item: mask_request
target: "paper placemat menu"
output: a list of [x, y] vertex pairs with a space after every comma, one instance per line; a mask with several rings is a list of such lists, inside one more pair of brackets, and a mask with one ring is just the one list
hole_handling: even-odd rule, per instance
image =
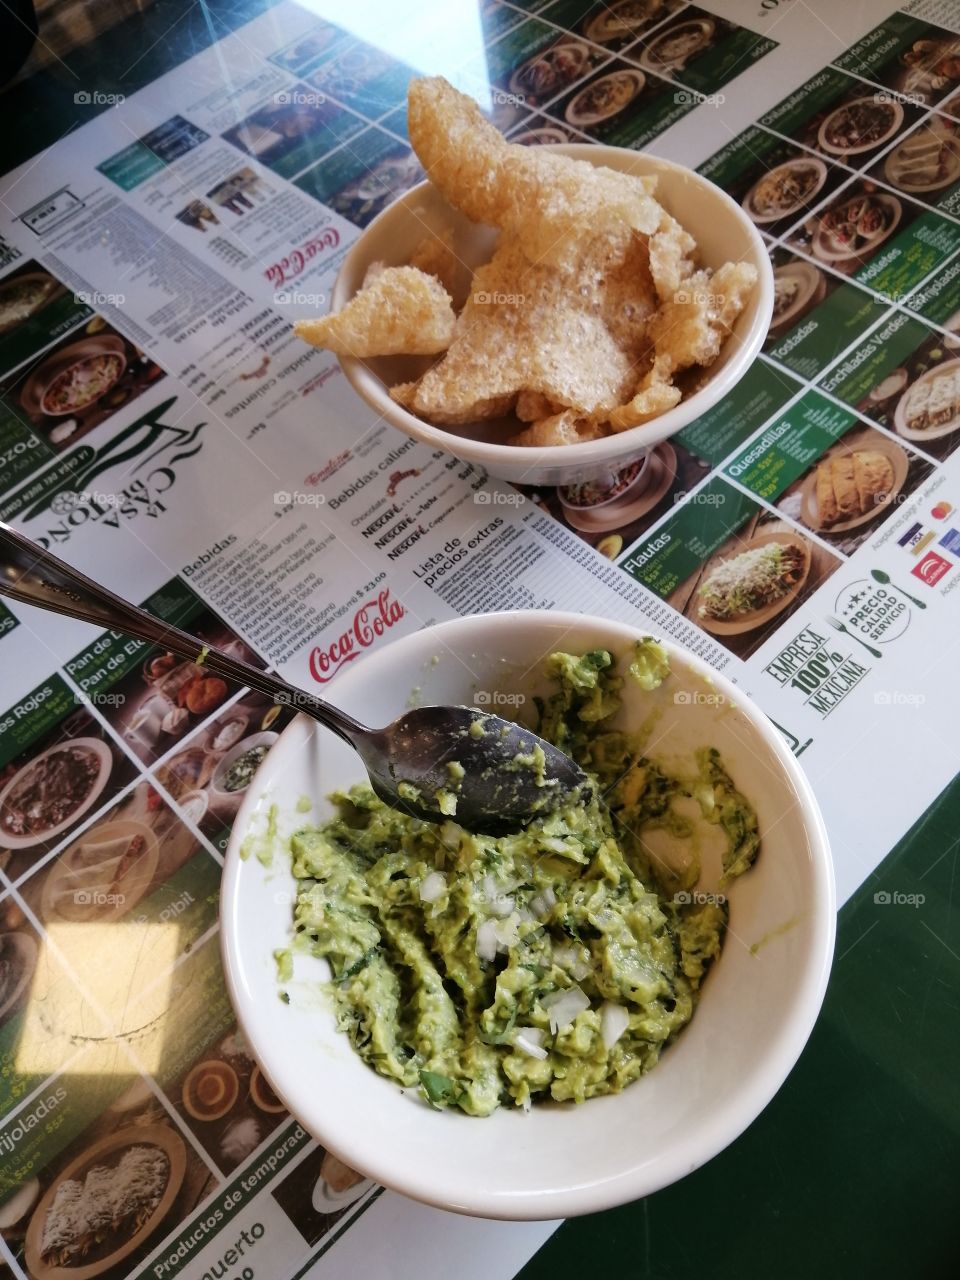
[[[684, 642], [752, 694], [808, 770], [830, 829], [843, 899], [866, 879], [951, 777], [957, 685], [948, 674], [960, 571], [960, 24], [953, 4], [867, 5], [823, 19], [789, 0], [695, 6], [671, 0], [605, 5], [486, 2], [470, 21], [438, 4], [385, 23], [382, 8], [279, 5], [127, 99], [79, 86], [90, 120], [0, 183], [0, 517], [162, 618], [319, 693], [366, 651], [436, 621], [487, 609], [559, 607], [602, 614]], [[285, 1111], [253, 1060], [224, 991], [216, 913], [223, 857], [254, 754], [274, 743], [290, 712], [137, 640], [3, 604], [0, 622], [0, 1274], [35, 1278], [83, 1265], [85, 1275], [282, 1277], [411, 1274], [433, 1277], [512, 1275], [557, 1225], [466, 1222], [382, 1192], [330, 1157]], [[594, 495], [504, 485], [385, 426], [352, 393], [334, 357], [298, 342], [291, 320], [326, 310], [337, 269], [364, 226], [423, 175], [405, 137], [405, 87], [417, 73], [442, 73], [472, 95], [509, 138], [532, 145], [585, 140], [651, 150], [697, 167], [742, 204], [767, 241], [777, 280], [774, 318], [761, 357], [726, 400]], [[104, 1220], [95, 1188], [107, 1186], [116, 1212]]]

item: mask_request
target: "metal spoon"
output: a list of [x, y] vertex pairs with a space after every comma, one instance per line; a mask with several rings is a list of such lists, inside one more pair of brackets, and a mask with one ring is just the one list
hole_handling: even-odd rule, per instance
[[[889, 575], [884, 571], [877, 569], [872, 569], [871, 574], [875, 581], [882, 585], [887, 586], [892, 585], [892, 581]], [[895, 585], [894, 589], [901, 595], [912, 602], [919, 608], [924, 609], [927, 607], [925, 602], [911, 595]]]
[[205, 644], [202, 640], [147, 613], [74, 569], [0, 521], [0, 595], [119, 631], [158, 645], [228, 681], [260, 691], [278, 703], [293, 706], [319, 721], [356, 749], [367, 770], [372, 788], [385, 803], [426, 821], [441, 822], [449, 815], [467, 829], [491, 835], [517, 830], [580, 789], [583, 799], [590, 797], [585, 774], [569, 757], [529, 730], [484, 711], [461, 706], [431, 706], [412, 709], [381, 730], [370, 729], [319, 698]]

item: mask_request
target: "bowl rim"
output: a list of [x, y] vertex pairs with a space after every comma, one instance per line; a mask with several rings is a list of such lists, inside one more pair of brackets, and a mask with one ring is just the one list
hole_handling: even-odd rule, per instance
[[[800, 816], [810, 844], [811, 888], [810, 909], [811, 939], [793, 991], [794, 1013], [770, 1045], [753, 1089], [736, 1093], [727, 1106], [706, 1118], [694, 1136], [660, 1153], [652, 1170], [647, 1163], [584, 1185], [571, 1177], [560, 1187], [502, 1193], [479, 1185], [473, 1195], [453, 1201], [433, 1173], [412, 1161], [405, 1167], [388, 1156], [378, 1162], [364, 1159], [361, 1173], [410, 1198], [450, 1211], [499, 1220], [547, 1220], [598, 1212], [642, 1197], [677, 1181], [723, 1151], [759, 1116], [783, 1084], [804, 1048], [819, 1015], [831, 970], [836, 932], [836, 888], [829, 842], [819, 806], [803, 771], [772, 722], [745, 693], [703, 659], [664, 635], [663, 645], [738, 706], [781, 765], [795, 793]], [[275, 1085], [269, 1060], [285, 1061], [281, 1047], [263, 1042], [243, 996], [242, 960], [245, 936], [238, 919], [242, 868], [241, 847], [265, 790], [249, 786], [234, 822], [226, 851], [220, 901], [220, 951], [226, 985], [238, 1022], [260, 1068], [289, 1111], [323, 1146], [353, 1168], [354, 1155], [339, 1131], [326, 1135], [291, 1108], [287, 1091]], [[512, 626], [536, 621], [572, 631], [601, 628], [608, 633], [610, 645], [631, 644], [650, 631], [597, 616], [564, 611], [517, 610], [455, 618], [395, 639], [364, 659], [353, 671], [369, 670], [368, 663], [388, 664], [395, 645], [414, 645], [439, 629], [452, 647], [476, 634], [477, 623]], [[313, 730], [314, 722], [301, 714], [281, 734], [292, 746]], [[274, 755], [274, 770], [282, 762]]]
[[[602, 167], [611, 155], [636, 157], [644, 162], [639, 172], [670, 172], [684, 178], [721, 205], [744, 228], [753, 250], [738, 261], [752, 261], [758, 270], [757, 293], [754, 318], [735, 351], [695, 393], [647, 423], [591, 441], [524, 448], [474, 439], [422, 419], [391, 399], [381, 379], [359, 357], [340, 355], [336, 358], [353, 389], [381, 417], [421, 442], [452, 452], [490, 469], [501, 462], [518, 463], [526, 457], [532, 468], [612, 463], [643, 441], [639, 433], [651, 435], [650, 447], [683, 429], [731, 392], [759, 355], [772, 320], [774, 297], [773, 267], [760, 231], [744, 210], [727, 192], [692, 168], [644, 151], [595, 143], [548, 143], [548, 150]], [[346, 281], [356, 270], [357, 263], [365, 258], [370, 237], [378, 226], [395, 217], [398, 210], [417, 203], [433, 185], [428, 178], [391, 201], [362, 231], [343, 259], [331, 295], [331, 312], [340, 310], [352, 295]]]

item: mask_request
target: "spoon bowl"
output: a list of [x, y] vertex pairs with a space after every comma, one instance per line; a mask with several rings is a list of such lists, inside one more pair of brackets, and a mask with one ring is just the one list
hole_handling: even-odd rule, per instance
[[925, 609], [927, 604], [909, 593], [894, 585], [889, 574], [882, 570], [878, 569], [873, 569], [870, 574], [876, 582], [883, 586], [893, 586], [896, 591], [910, 601], [920, 609]]
[[[498, 835], [513, 832], [556, 805], [561, 796], [579, 791], [584, 803], [591, 797], [583, 772], [567, 755], [524, 727], [478, 709], [461, 706], [426, 706], [409, 711], [357, 747], [375, 792], [385, 802], [398, 808], [395, 762], [402, 760], [404, 771], [400, 797], [403, 808], [416, 817], [433, 822], [454, 816], [458, 824], [481, 834]], [[384, 761], [389, 771], [383, 776]]]

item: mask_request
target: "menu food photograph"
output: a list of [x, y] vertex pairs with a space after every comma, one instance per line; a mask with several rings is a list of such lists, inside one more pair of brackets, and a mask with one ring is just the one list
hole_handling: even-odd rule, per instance
[[[951, 1275], [957, 1021], [954, 868], [960, 792], [953, 637], [960, 617], [960, 11], [947, 1], [479, 0], [400, 7], [378, 0], [141, 0], [110, 6], [30, 0], [1, 12], [0, 246], [0, 1276], [26, 1280], [538, 1280], [595, 1270], [661, 1276]], [[730, 1230], [730, 1187], [752, 1211], [749, 1236]]]

